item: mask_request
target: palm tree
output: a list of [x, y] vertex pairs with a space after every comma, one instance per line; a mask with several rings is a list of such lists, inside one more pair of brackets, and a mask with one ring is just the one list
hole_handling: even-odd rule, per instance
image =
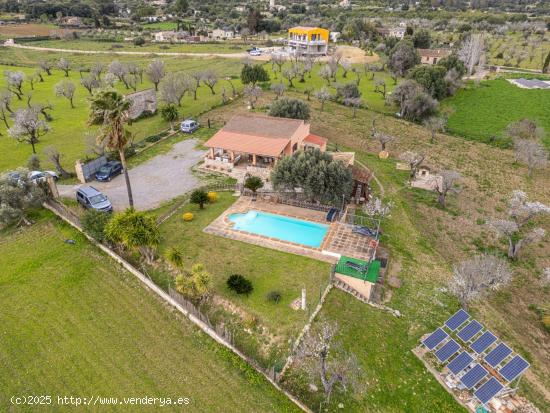
[[134, 206], [132, 191], [125, 156], [125, 148], [131, 141], [131, 133], [123, 126], [128, 120], [128, 111], [130, 107], [130, 102], [120, 93], [113, 89], [102, 89], [95, 92], [90, 99], [91, 104], [88, 124], [98, 124], [102, 125], [97, 139], [98, 143], [109, 149], [118, 151], [122, 165], [128, 194], [129, 206]]

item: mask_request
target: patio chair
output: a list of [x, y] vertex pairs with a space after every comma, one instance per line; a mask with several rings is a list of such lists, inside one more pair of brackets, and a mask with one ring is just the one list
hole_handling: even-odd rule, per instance
[[352, 261], [346, 261], [344, 265], [355, 270], [362, 274], [366, 273], [368, 271], [369, 263], [365, 263], [364, 265], [359, 264]]
[[328, 213], [326, 217], [326, 221], [331, 222], [332, 222], [335, 220], [336, 216], [336, 213], [339, 211], [335, 208], [331, 208]]
[[353, 233], [355, 233], [372, 238], [376, 239], [377, 235], [376, 231], [364, 226], [354, 226], [352, 230]]

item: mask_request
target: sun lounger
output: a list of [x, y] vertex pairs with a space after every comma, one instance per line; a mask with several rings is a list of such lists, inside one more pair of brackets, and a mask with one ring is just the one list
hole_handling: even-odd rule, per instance
[[377, 236], [376, 231], [364, 226], [355, 226], [352, 230], [353, 233], [355, 233], [373, 238], [377, 238]]
[[338, 210], [335, 208], [331, 208], [328, 213], [325, 221], [332, 222], [335, 220]]
[[364, 273], [368, 271], [369, 264], [367, 263], [363, 265], [356, 263], [352, 261], [346, 261], [344, 265], [355, 270], [361, 273]]

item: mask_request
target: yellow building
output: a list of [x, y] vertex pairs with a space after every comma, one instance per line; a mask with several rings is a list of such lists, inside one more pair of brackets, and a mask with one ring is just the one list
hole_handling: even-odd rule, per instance
[[303, 27], [299, 26], [288, 29], [288, 46], [292, 54], [318, 56], [327, 54], [329, 39], [329, 31], [325, 29], [313, 27]]

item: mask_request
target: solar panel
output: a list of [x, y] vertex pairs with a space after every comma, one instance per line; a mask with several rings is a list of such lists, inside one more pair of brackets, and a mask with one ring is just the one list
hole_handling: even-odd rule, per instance
[[509, 382], [513, 381], [516, 378], [521, 374], [529, 367], [529, 363], [520, 356], [516, 355], [505, 365], [498, 372]]
[[443, 346], [438, 350], [435, 352], [435, 356], [442, 362], [444, 362], [450, 358], [452, 356], [460, 349], [460, 345], [455, 341], [451, 339], [450, 341], [449, 341]]
[[471, 344], [470, 346], [475, 352], [479, 354], [486, 350], [489, 346], [497, 340], [496, 336], [493, 335], [490, 331], [486, 331]]
[[498, 380], [493, 377], [485, 383], [476, 390], [474, 394], [482, 404], [486, 404], [501, 391], [504, 387]]
[[466, 342], [470, 340], [483, 328], [481, 324], [477, 321], [476, 320], [472, 320], [469, 324], [464, 327], [457, 335], [460, 339]]
[[429, 350], [432, 350], [446, 338], [448, 337], [448, 334], [440, 328], [436, 329], [431, 335], [424, 340], [423, 343]]
[[482, 379], [488, 374], [487, 370], [479, 364], [477, 364], [460, 378], [462, 383], [467, 389], [471, 389], [473, 387]]
[[473, 360], [472, 356], [466, 352], [464, 351], [461, 353], [447, 365], [447, 366], [451, 372], [455, 375], [459, 373], [470, 364]]
[[445, 322], [445, 324], [451, 331], [455, 331], [461, 325], [469, 318], [469, 314], [465, 311], [461, 309], [460, 309], [451, 317]]
[[512, 353], [512, 351], [505, 343], [500, 343], [490, 352], [485, 356], [485, 360], [491, 367], [495, 367], [503, 361], [506, 357]]

